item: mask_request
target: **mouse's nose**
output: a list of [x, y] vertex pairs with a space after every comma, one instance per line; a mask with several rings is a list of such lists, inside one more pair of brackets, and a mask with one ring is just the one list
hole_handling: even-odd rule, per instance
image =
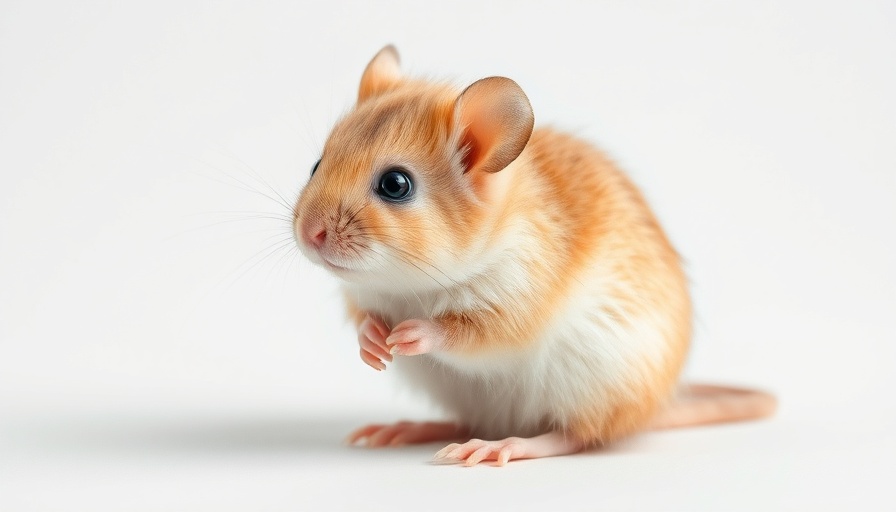
[[325, 228], [321, 228], [316, 234], [309, 238], [310, 243], [316, 247], [319, 248], [323, 245], [326, 240], [327, 232]]
[[303, 236], [306, 242], [307, 243], [316, 249], [320, 249], [325, 243], [327, 236], [327, 228], [320, 223], [312, 222], [307, 224], [303, 230]]

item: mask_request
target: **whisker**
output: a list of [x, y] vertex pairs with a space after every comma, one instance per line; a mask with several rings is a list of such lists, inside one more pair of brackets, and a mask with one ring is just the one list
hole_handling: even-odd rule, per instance
[[187, 171], [197, 176], [214, 181], [221, 184], [232, 187], [262, 196], [276, 203], [280, 206], [284, 207], [288, 210], [292, 210], [292, 206], [281, 197], [275, 197], [263, 191], [259, 190], [250, 184], [234, 176], [222, 168], [190, 155], [183, 155], [187, 158], [194, 160], [202, 165], [215, 170], [227, 177], [235, 183], [230, 182], [211, 176], [206, 175], [192, 171]]
[[277, 197], [281, 200], [281, 204], [287, 206], [287, 208], [291, 208], [290, 203], [281, 193], [266, 180], [264, 178], [260, 173], [231, 151], [224, 149], [226, 150], [218, 150], [236, 160], [258, 180], [264, 185]]
[[[407, 240], [398, 236], [380, 233], [375, 235], [377, 239], [378, 238], [385, 238], [396, 241], [403, 242]], [[453, 250], [447, 247], [441, 247], [447, 252], [456, 258], [460, 256]], [[362, 235], [367, 236], [370, 234], [361, 232]], [[425, 260], [420, 259], [424, 262]], [[398, 250], [398, 248], [395, 249]], [[419, 259], [421, 258], [417, 257]]]
[[414, 254], [407, 250], [393, 245], [381, 240], [377, 241], [390, 249], [399, 253], [422, 264], [427, 265], [441, 274], [454, 285], [461, 286], [459, 282], [453, 279], [445, 273], [433, 263], [419, 256]]
[[287, 221], [292, 222], [293, 218], [291, 216], [276, 212], [266, 211], [260, 211], [246, 210], [242, 211], [234, 210], [228, 211], [214, 211], [198, 212], [186, 215], [190, 217], [205, 215], [239, 215], [243, 216], [245, 215], [268, 216], [273, 219], [287, 220]]
[[[187, 229], [163, 239], [159, 240], [162, 242], [170, 242], [180, 237], [184, 237], [205, 230], [216, 227], [216, 225], [224, 223], [218, 223], [210, 225]], [[267, 227], [265, 228], [260, 228], [247, 231], [242, 231], [238, 233], [241, 235], [247, 235], [274, 232], [281, 233], [283, 228]]]
[[[379, 255], [384, 256], [383, 260], [388, 263], [392, 265], [396, 270], [402, 270], [399, 266], [386, 255], [382, 254], [381, 252], [377, 251], [370, 247], [364, 247], [367, 249]], [[426, 308], [422, 300], [416, 292], [412, 288], [411, 292], [412, 291], [421, 307], [424, 311]], [[394, 275], [399, 279], [402, 277], [400, 273], [396, 274], [381, 266], [380, 265], [380, 269], [387, 272], [389, 274]], [[405, 293], [401, 293], [402, 299], [403, 297], [410, 308], [411, 303]]]
[[[398, 253], [399, 258], [403, 261], [413, 266], [431, 279], [443, 289], [452, 299], [455, 303], [459, 303], [457, 299], [451, 292], [448, 287], [411, 260], [415, 259], [421, 263], [429, 266], [438, 271], [450, 281], [452, 281], [455, 285], [460, 286], [460, 283], [458, 283], [449, 277], [437, 267], [428, 262], [415, 257], [402, 249], [394, 247], [384, 242], [379, 242], [381, 243], [390, 249]], [[366, 246], [365, 248], [384, 257], [387, 261], [390, 258], [386, 255], [376, 250], [370, 246]]]
[[379, 225], [375, 227], [369, 226], [359, 226], [357, 227], [369, 230], [382, 229], [387, 229], [408, 230], [419, 231], [442, 232], [441, 230], [430, 228], [415, 226], [399, 226]]
[[[298, 247], [293, 244], [284, 252], [280, 256], [274, 263], [269, 270], [265, 278], [266, 282], [277, 270], [278, 273], [284, 270], [281, 268], [284, 262], [290, 263], [290, 257], [296, 252], [298, 252]], [[287, 269], [288, 271], [288, 264]]]
[[370, 204], [368, 203], [365, 204], [360, 207], [362, 208], [357, 209], [345, 222], [345, 227], [349, 226], [355, 219], [360, 212]]
[[245, 261], [241, 266], [245, 265], [254, 259], [258, 258], [253, 264], [243, 270], [233, 281], [228, 287], [228, 288], [238, 281], [250, 271], [256, 267], [262, 262], [274, 255], [279, 251], [284, 249], [294, 243], [291, 236], [273, 243], [268, 246], [260, 252], [265, 253], [259, 257], [259, 253]]

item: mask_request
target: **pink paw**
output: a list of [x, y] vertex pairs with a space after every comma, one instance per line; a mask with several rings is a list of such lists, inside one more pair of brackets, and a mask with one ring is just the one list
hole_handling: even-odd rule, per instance
[[498, 441], [485, 441], [478, 439], [474, 439], [461, 444], [451, 444], [436, 453], [433, 458], [433, 462], [439, 464], [447, 464], [462, 463], [466, 466], [473, 466], [485, 460], [494, 460], [498, 466], [503, 466], [512, 459], [527, 458], [526, 439], [512, 437]]
[[389, 334], [389, 330], [385, 323], [380, 319], [372, 316], [368, 314], [359, 327], [358, 340], [360, 347], [360, 355], [362, 360], [370, 366], [379, 371], [386, 370], [383, 360], [392, 361], [393, 359], [388, 350], [386, 343], [386, 338]]
[[531, 438], [511, 437], [496, 441], [486, 441], [474, 439], [462, 444], [451, 444], [435, 454], [432, 462], [445, 464], [462, 463], [466, 466], [473, 466], [485, 460], [494, 460], [498, 466], [502, 466], [511, 460], [557, 456], [575, 453], [580, 451], [585, 447], [584, 443], [575, 440], [559, 432], [550, 432]]
[[389, 353], [394, 355], [413, 356], [432, 352], [444, 346], [445, 338], [444, 330], [437, 324], [430, 320], [411, 319], [400, 323], [394, 328], [384, 342], [389, 346]]

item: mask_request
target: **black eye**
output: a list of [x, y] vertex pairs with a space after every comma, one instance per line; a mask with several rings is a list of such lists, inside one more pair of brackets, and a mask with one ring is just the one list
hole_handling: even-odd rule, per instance
[[314, 165], [311, 170], [311, 176], [313, 176], [317, 170], [321, 162], [320, 158]]
[[390, 169], [381, 176], [377, 189], [377, 193], [384, 199], [393, 202], [398, 202], [406, 200], [410, 195], [412, 191], [412, 183], [408, 175], [400, 169]]

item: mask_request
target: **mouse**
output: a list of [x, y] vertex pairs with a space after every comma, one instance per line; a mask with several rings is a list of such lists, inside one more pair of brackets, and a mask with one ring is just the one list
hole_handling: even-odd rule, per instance
[[294, 237], [301, 253], [339, 279], [349, 318], [357, 328], [360, 360], [371, 368], [393, 374], [445, 411], [448, 420], [365, 425], [352, 433], [346, 441], [371, 447], [446, 442], [432, 461], [472, 466], [488, 461], [500, 467], [514, 460], [566, 455], [604, 446], [646, 430], [765, 418], [775, 412], [776, 397], [761, 390], [679, 382], [692, 337], [692, 305], [682, 261], [639, 189], [615, 163], [591, 143], [551, 127], [536, 127], [533, 107], [519, 84], [503, 76], [484, 77], [463, 88], [448, 83], [405, 76], [394, 45], [379, 50], [363, 71], [354, 107], [334, 125], [292, 211]]

